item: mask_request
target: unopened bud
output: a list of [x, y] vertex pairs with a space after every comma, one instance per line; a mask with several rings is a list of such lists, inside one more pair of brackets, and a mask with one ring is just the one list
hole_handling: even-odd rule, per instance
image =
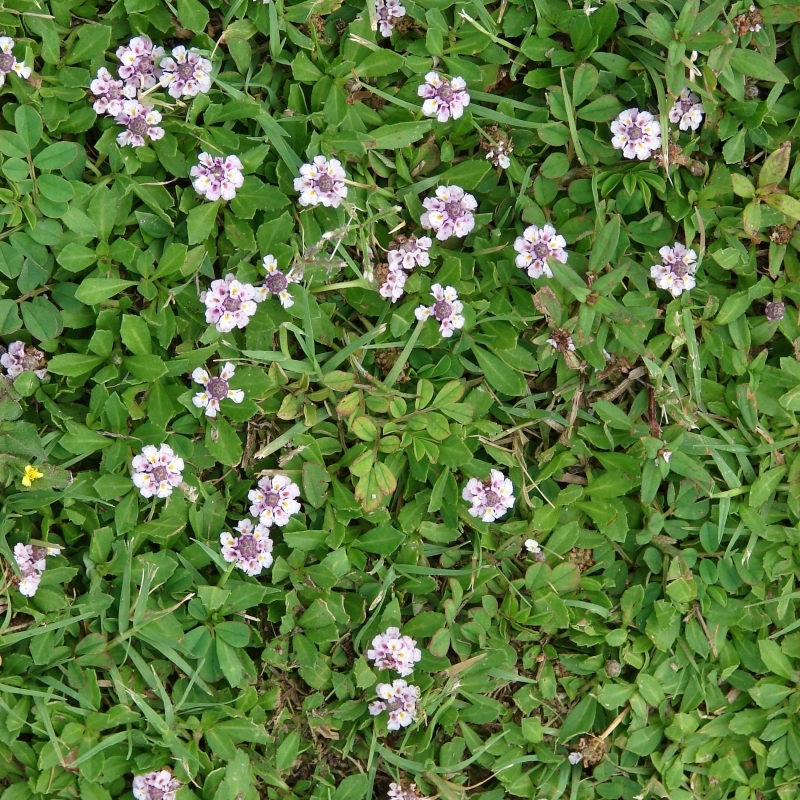
[[768, 320], [773, 322], [782, 320], [785, 315], [786, 310], [784, 302], [778, 301], [773, 301], [766, 306], [765, 313]]

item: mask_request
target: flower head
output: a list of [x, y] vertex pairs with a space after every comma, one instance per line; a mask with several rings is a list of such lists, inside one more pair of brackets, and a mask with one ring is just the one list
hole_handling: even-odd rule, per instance
[[583, 757], [582, 753], [579, 751], [572, 751], [568, 756], [569, 763], [573, 765], [577, 765], [582, 761]]
[[430, 265], [430, 257], [428, 251], [432, 245], [432, 240], [428, 236], [418, 237], [413, 235], [409, 237], [398, 237], [395, 241], [396, 247], [388, 250], [387, 261], [390, 269], [401, 269], [410, 270], [417, 266], [424, 267]]
[[268, 528], [274, 525], [281, 527], [287, 524], [292, 515], [302, 512], [302, 506], [296, 499], [300, 493], [299, 487], [285, 475], [277, 475], [271, 478], [265, 475], [258, 483], [258, 488], [250, 491], [248, 497], [251, 503], [250, 514], [255, 517], [259, 518], [261, 524]]
[[294, 300], [289, 290], [289, 284], [298, 283], [302, 278], [301, 274], [292, 269], [287, 272], [281, 271], [278, 267], [277, 260], [273, 255], [268, 255], [263, 258], [263, 265], [266, 272], [266, 279], [264, 284], [256, 290], [262, 299], [267, 299], [273, 295], [277, 296], [284, 308], [289, 308], [294, 304]]
[[211, 77], [212, 65], [209, 60], [201, 56], [199, 52], [193, 49], [187, 50], [183, 45], [173, 48], [171, 57], [166, 57], [161, 60], [159, 65], [162, 72], [160, 78], [161, 86], [168, 89], [168, 93], [172, 98], [193, 97], [200, 93], [208, 93], [211, 87]]
[[243, 166], [239, 158], [233, 154], [223, 158], [219, 156], [214, 157], [202, 151], [198, 157], [198, 165], [192, 167], [189, 174], [193, 179], [192, 185], [196, 192], [210, 201], [215, 201], [221, 198], [227, 201], [232, 200], [236, 195], [236, 190], [243, 185], [244, 179], [242, 172]]
[[477, 202], [471, 194], [465, 193], [463, 189], [457, 186], [438, 186], [434, 197], [423, 199], [423, 205], [427, 211], [421, 216], [421, 224], [423, 228], [432, 229], [436, 232], [436, 238], [443, 241], [454, 235], [460, 238], [466, 237], [474, 227], [474, 217], [472, 212], [477, 208]]
[[50, 546], [24, 545], [19, 543], [14, 546], [14, 559], [21, 573], [21, 577], [19, 581], [19, 591], [24, 596], [33, 597], [38, 589], [42, 574], [46, 567], [46, 555], [58, 555], [61, 551], [60, 546]]
[[272, 552], [273, 546], [268, 527], [261, 524], [255, 524], [250, 520], [246, 519], [239, 522], [234, 529], [239, 536], [224, 532], [219, 536], [224, 560], [230, 563], [235, 563], [238, 568], [250, 576], [257, 576], [265, 569], [269, 568], [273, 562]]
[[230, 388], [229, 383], [230, 379], [234, 377], [236, 367], [231, 363], [225, 363], [218, 377], [212, 378], [206, 370], [199, 367], [194, 370], [192, 374], [193, 381], [203, 386], [204, 390], [194, 396], [192, 402], [196, 407], [205, 409], [206, 416], [215, 417], [220, 407], [221, 400], [229, 399], [238, 404], [244, 400], [245, 394], [243, 390]]
[[0, 355], [0, 363], [6, 370], [8, 377], [13, 379], [26, 371], [33, 371], [40, 379], [44, 379], [47, 373], [45, 357], [43, 352], [32, 346], [26, 346], [23, 341], [15, 341], [8, 346], [8, 350]]
[[786, 312], [786, 307], [784, 302], [780, 301], [773, 301], [768, 303], [765, 309], [765, 313], [767, 320], [773, 322], [782, 320]]
[[132, 791], [136, 800], [174, 800], [181, 784], [167, 768], [134, 777]]
[[404, 294], [404, 287], [407, 280], [407, 275], [402, 268], [382, 265], [382, 269], [376, 270], [376, 277], [382, 280], [379, 289], [379, 294], [383, 297], [395, 302]]
[[98, 71], [96, 78], [90, 83], [90, 90], [94, 98], [93, 109], [98, 114], [107, 114], [115, 117], [123, 112], [123, 100], [136, 100], [137, 92], [135, 86], [126, 84], [122, 81], [115, 79], [105, 67], [101, 67]]
[[163, 128], [159, 127], [162, 118], [161, 113], [150, 106], [144, 105], [135, 100], [123, 100], [122, 109], [115, 117], [116, 122], [126, 127], [117, 137], [117, 142], [120, 146], [143, 147], [146, 143], [145, 137], [153, 141], [161, 139], [165, 132]]
[[623, 111], [611, 124], [612, 146], [616, 149], [621, 149], [625, 158], [644, 160], [650, 158], [661, 146], [660, 125], [648, 111], [640, 111], [637, 107]]
[[156, 63], [164, 54], [164, 49], [159, 46], [155, 46], [147, 36], [137, 36], [132, 39], [127, 46], [122, 46], [117, 49], [116, 56], [120, 62], [119, 75], [125, 83], [131, 85], [136, 89], [150, 89], [156, 85], [159, 72], [156, 67]]
[[299, 202], [301, 206], [315, 206], [320, 204], [326, 207], [336, 208], [347, 195], [348, 190], [345, 184], [346, 174], [339, 160], [335, 159], [328, 160], [325, 156], [319, 155], [314, 158], [312, 163], [302, 165], [300, 169], [300, 176], [294, 179], [294, 190], [300, 193]]
[[697, 255], [694, 250], [688, 249], [681, 243], [675, 243], [674, 247], [664, 246], [659, 251], [663, 263], [651, 267], [651, 277], [655, 279], [656, 287], [669, 291], [674, 298], [686, 291], [691, 290], [696, 284], [695, 273], [697, 269], [696, 259]]
[[573, 339], [566, 331], [561, 328], [554, 328], [551, 332], [551, 337], [546, 340], [546, 343], [559, 352], [564, 353], [573, 352], [576, 350]]
[[421, 660], [421, 651], [417, 648], [415, 640], [408, 636], [402, 635], [397, 627], [390, 627], [383, 633], [378, 635], [373, 639], [372, 646], [366, 653], [367, 658], [375, 662], [375, 666], [379, 669], [387, 669], [395, 671], [403, 677], [413, 674], [414, 664]]
[[475, 478], [469, 480], [462, 493], [463, 499], [470, 502], [471, 506], [468, 510], [471, 516], [480, 518], [483, 522], [492, 522], [504, 515], [514, 504], [513, 485], [510, 479], [506, 478], [499, 470], [492, 469], [488, 481], [480, 481]]
[[530, 278], [539, 278], [543, 275], [549, 278], [554, 277], [548, 262], [548, 258], [552, 258], [561, 263], [567, 263], [566, 241], [563, 236], [559, 235], [551, 225], [545, 225], [541, 228], [535, 225], [531, 225], [524, 230], [523, 236], [517, 237], [514, 243], [514, 248], [518, 253], [515, 262], [518, 267], [526, 270]]
[[376, 10], [376, 15], [380, 32], [383, 37], [390, 37], [395, 27], [395, 21], [404, 17], [406, 13], [406, 9], [400, 4], [400, 0], [375, 0]]
[[538, 554], [542, 552], [541, 547], [537, 541], [533, 539], [527, 539], [524, 544], [527, 551], [532, 554]]
[[172, 493], [173, 489], [181, 484], [184, 465], [183, 458], [177, 457], [169, 445], [163, 444], [158, 448], [152, 445], [147, 445], [142, 449], [141, 454], [134, 457], [132, 461], [133, 476], [132, 481], [139, 490], [141, 495], [146, 498], [156, 496], [160, 498], [168, 498]]
[[488, 150], [486, 154], [486, 159], [491, 161], [494, 166], [503, 169], [508, 169], [511, 163], [509, 157], [513, 150], [513, 141], [509, 139], [504, 141], [499, 141]]
[[401, 785], [403, 784], [391, 783], [387, 795], [390, 800], [431, 800], [420, 793], [415, 784], [410, 784], [407, 789]]
[[256, 311], [258, 302], [262, 300], [253, 284], [244, 284], [235, 279], [233, 274], [228, 274], [224, 280], [213, 280], [209, 290], [201, 293], [200, 299], [206, 306], [205, 320], [209, 323], [213, 323], [220, 332], [229, 332], [236, 328], [244, 329]]
[[13, 39], [5, 36], [0, 36], [0, 86], [4, 85], [6, 79], [6, 75], [13, 72], [23, 79], [27, 79], [31, 73], [31, 68], [25, 65], [25, 63], [17, 61], [13, 53], [15, 43]]
[[464, 326], [465, 320], [462, 314], [463, 304], [459, 299], [456, 291], [452, 286], [443, 287], [439, 284], [434, 284], [431, 288], [431, 293], [435, 301], [431, 306], [420, 305], [415, 312], [417, 320], [425, 320], [432, 316], [440, 323], [440, 332], [443, 337], [447, 338], [451, 337], [455, 329], [460, 329]]
[[705, 112], [703, 104], [700, 102], [700, 98], [688, 88], [684, 87], [681, 91], [679, 96], [669, 112], [669, 118], [670, 122], [679, 124], [680, 130], [697, 130], [702, 123]]
[[45, 475], [35, 467], [31, 465], [27, 465], [24, 470], [24, 474], [21, 481], [24, 487], [31, 487], [33, 482], [43, 477]]
[[463, 109], [470, 103], [470, 97], [466, 90], [466, 83], [462, 77], [456, 77], [449, 81], [433, 71], [426, 74], [425, 83], [418, 88], [418, 95], [424, 99], [422, 110], [424, 115], [437, 118], [439, 122], [447, 122], [450, 118], [459, 119], [463, 114]]
[[403, 679], [396, 679], [391, 684], [385, 683], [376, 685], [376, 693], [380, 699], [370, 704], [369, 711], [371, 715], [376, 716], [388, 710], [389, 714], [388, 729], [392, 732], [404, 727], [408, 727], [413, 721], [420, 694], [419, 687], [410, 685]]

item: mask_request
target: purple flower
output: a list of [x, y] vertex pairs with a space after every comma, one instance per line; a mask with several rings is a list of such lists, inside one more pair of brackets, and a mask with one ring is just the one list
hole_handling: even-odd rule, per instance
[[127, 85], [120, 80], [116, 80], [104, 66], [98, 70], [97, 77], [90, 83], [90, 90], [95, 99], [92, 107], [97, 114], [107, 114], [115, 117], [123, 112], [123, 100], [136, 100], [137, 90], [133, 85]]
[[236, 195], [236, 190], [243, 185], [244, 178], [242, 173], [243, 165], [237, 156], [231, 155], [224, 158], [218, 156], [214, 157], [202, 151], [198, 157], [199, 165], [191, 167], [190, 174], [193, 179], [193, 186], [196, 192], [210, 201], [215, 201], [221, 198], [227, 201], [232, 200]]
[[141, 495], [146, 498], [156, 496], [160, 498], [168, 498], [172, 493], [174, 488], [182, 484], [182, 472], [184, 468], [184, 462], [182, 458], [178, 457], [168, 445], [162, 444], [159, 449], [152, 445], [147, 445], [142, 449], [141, 454], [134, 457], [132, 461], [133, 476], [132, 481], [139, 490]]
[[373, 639], [372, 646], [366, 653], [367, 658], [374, 661], [377, 669], [388, 669], [398, 672], [403, 678], [413, 674], [414, 664], [421, 660], [421, 651], [417, 648], [415, 640], [408, 636], [401, 635], [398, 627], [390, 627], [383, 633], [378, 635]]
[[427, 209], [420, 219], [422, 227], [435, 230], [437, 239], [443, 241], [454, 235], [460, 238], [465, 237], [474, 227], [474, 217], [472, 212], [477, 208], [477, 202], [471, 194], [465, 193], [463, 189], [457, 186], [439, 186], [436, 191], [435, 197], [423, 199], [423, 206]]
[[238, 568], [250, 576], [256, 576], [272, 565], [273, 561], [272, 553], [273, 543], [269, 535], [269, 529], [261, 524], [256, 524], [245, 518], [234, 529], [239, 535], [234, 537], [231, 533], [223, 532], [220, 536], [221, 550], [224, 560], [229, 563], [235, 563]]
[[42, 574], [46, 567], [46, 555], [59, 555], [62, 549], [58, 546], [48, 546], [24, 545], [19, 543], [14, 546], [13, 555], [22, 576], [19, 582], [19, 590], [22, 595], [28, 597], [33, 597], [38, 589]]
[[159, 46], [155, 46], [146, 35], [132, 38], [127, 46], [122, 46], [117, 49], [116, 56], [120, 62], [119, 75], [126, 83], [137, 89], [149, 89], [157, 85], [158, 72], [156, 68], [156, 63], [164, 54], [164, 49]]
[[405, 16], [407, 10], [400, 4], [400, 0], [375, 0], [376, 10], [376, 15], [379, 29], [383, 37], [390, 37], [395, 27], [395, 21]]
[[615, 149], [621, 149], [625, 158], [645, 160], [651, 157], [653, 153], [661, 147], [660, 125], [649, 112], [633, 108], [624, 111], [612, 122], [610, 127], [613, 134], [612, 145]]
[[511, 163], [509, 157], [513, 150], [513, 142], [508, 140], [504, 141], [500, 141], [486, 152], [486, 159], [491, 161], [494, 166], [503, 169], [508, 169]]
[[403, 679], [397, 679], [390, 683], [378, 684], [375, 691], [380, 699], [369, 704], [369, 711], [372, 716], [376, 716], [388, 710], [389, 712], [388, 730], [395, 731], [412, 724], [420, 694], [419, 687], [410, 685]]
[[13, 50], [15, 43], [13, 39], [9, 37], [3, 36], [0, 39], [0, 88], [4, 85], [6, 79], [6, 75], [13, 72], [23, 79], [27, 79], [31, 73], [31, 68], [26, 66], [24, 62], [18, 62], [13, 54]]
[[407, 789], [401, 785], [403, 784], [391, 783], [387, 795], [390, 800], [429, 800], [431, 799], [420, 794], [415, 784], [410, 784]]
[[259, 518], [261, 524], [268, 528], [274, 524], [280, 527], [285, 526], [293, 514], [302, 512], [302, 505], [295, 499], [300, 495], [299, 487], [286, 476], [282, 475], [277, 475], [271, 478], [265, 475], [258, 483], [258, 488], [249, 492], [248, 497], [251, 502], [250, 513], [253, 517]]
[[193, 381], [203, 386], [205, 390], [195, 395], [192, 401], [197, 408], [205, 408], [205, 414], [209, 417], [215, 417], [220, 407], [221, 400], [228, 399], [238, 404], [244, 400], [245, 394], [243, 390], [229, 388], [229, 380], [234, 377], [236, 367], [231, 363], [225, 363], [218, 377], [212, 378], [206, 370], [199, 367], [194, 370], [192, 374]]
[[568, 760], [571, 765], [577, 765], [582, 761], [583, 757], [582, 753], [578, 751], [572, 751], [568, 756]]
[[167, 768], [134, 777], [132, 791], [136, 800], [174, 800], [181, 784]]
[[679, 96], [669, 112], [669, 120], [673, 123], [679, 123], [679, 129], [685, 131], [690, 130], [697, 130], [702, 123], [705, 112], [703, 104], [700, 101], [700, 97], [685, 87], [681, 91]]
[[499, 470], [491, 469], [489, 480], [483, 481], [473, 478], [469, 480], [462, 493], [462, 498], [472, 504], [468, 511], [471, 516], [480, 518], [483, 522], [491, 522], [506, 514], [514, 505], [513, 485], [510, 479], [506, 478]]
[[379, 288], [379, 294], [383, 297], [391, 300], [395, 302], [404, 294], [404, 287], [407, 279], [407, 275], [402, 269], [389, 267], [384, 281]]
[[440, 324], [440, 332], [443, 337], [450, 338], [456, 329], [462, 328], [465, 321], [462, 314], [463, 304], [458, 298], [456, 290], [449, 286], [443, 288], [440, 284], [434, 284], [431, 288], [431, 294], [436, 302], [430, 306], [421, 305], [415, 310], [415, 315], [418, 320], [423, 320], [433, 316]]
[[432, 245], [432, 240], [428, 236], [418, 237], [412, 235], [408, 238], [403, 237], [398, 241], [396, 249], [390, 249], [387, 254], [387, 261], [390, 269], [401, 269], [410, 270], [415, 266], [427, 266], [431, 263], [428, 251]]
[[313, 163], [301, 165], [299, 178], [294, 179], [294, 189], [300, 193], [299, 202], [301, 206], [314, 206], [321, 204], [326, 207], [336, 208], [347, 195], [348, 190], [345, 184], [346, 174], [337, 158], [329, 160], [319, 154], [313, 159]]
[[228, 274], [224, 280], [216, 280], [212, 282], [209, 290], [201, 293], [200, 299], [206, 306], [205, 320], [209, 323], [213, 323], [220, 332], [229, 332], [236, 328], [244, 328], [256, 312], [258, 303], [262, 299], [258, 296], [256, 288], [250, 284], [244, 284], [235, 279], [233, 274]]
[[546, 343], [559, 352], [565, 353], [570, 352], [574, 352], [576, 349], [572, 337], [562, 329], [556, 327], [552, 332], [552, 336], [546, 340]]
[[145, 136], [154, 141], [161, 139], [164, 135], [164, 129], [158, 126], [162, 118], [161, 114], [151, 106], [144, 105], [135, 100], [125, 100], [122, 104], [122, 110], [114, 117], [117, 123], [125, 126], [126, 130], [117, 135], [117, 143], [121, 146], [141, 147], [146, 144]]
[[193, 97], [200, 93], [208, 93], [211, 87], [211, 77], [212, 65], [209, 60], [201, 56], [199, 52], [193, 49], [188, 51], [184, 46], [177, 46], [172, 51], [172, 56], [163, 58], [159, 65], [162, 72], [160, 79], [161, 86], [168, 89], [168, 93], [172, 98]]
[[651, 267], [651, 276], [655, 281], [656, 287], [669, 291], [673, 297], [677, 297], [685, 291], [689, 291], [696, 286], [696, 280], [694, 276], [697, 269], [696, 259], [697, 255], [694, 250], [688, 249], [681, 243], [675, 243], [674, 247], [664, 246], [659, 251], [663, 263]]
[[0, 363], [6, 370], [8, 377], [13, 379], [26, 371], [33, 371], [38, 378], [44, 379], [47, 373], [45, 357], [43, 352], [32, 346], [26, 346], [23, 341], [15, 341], [8, 346], [8, 350], [0, 356]]
[[549, 278], [553, 277], [553, 273], [547, 261], [548, 258], [553, 258], [562, 264], [567, 262], [566, 242], [563, 236], [558, 235], [554, 227], [546, 225], [541, 228], [535, 225], [531, 225], [524, 230], [523, 236], [517, 237], [514, 243], [514, 248], [518, 253], [515, 262], [518, 267], [526, 270], [530, 278], [539, 278], [543, 275]]
[[466, 90], [466, 83], [462, 77], [455, 77], [451, 80], [444, 79], [437, 72], [433, 71], [426, 74], [425, 79], [426, 83], [418, 87], [418, 95], [425, 99], [422, 108], [423, 114], [430, 117], [436, 116], [439, 122], [447, 122], [450, 118], [459, 119], [463, 114], [463, 109], [470, 103], [470, 97]]
[[290, 284], [299, 282], [302, 278], [301, 274], [296, 272], [292, 269], [285, 273], [279, 269], [276, 258], [270, 254], [263, 258], [263, 263], [267, 276], [264, 284], [256, 290], [258, 296], [262, 299], [267, 299], [273, 295], [277, 296], [284, 308], [289, 308], [294, 304], [294, 300], [288, 289]]

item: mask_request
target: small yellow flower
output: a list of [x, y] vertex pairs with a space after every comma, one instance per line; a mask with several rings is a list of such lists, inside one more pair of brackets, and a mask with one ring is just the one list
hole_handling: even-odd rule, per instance
[[43, 477], [44, 473], [40, 472], [37, 468], [31, 465], [27, 465], [25, 468], [24, 475], [22, 479], [22, 485], [26, 487], [31, 487], [33, 481]]

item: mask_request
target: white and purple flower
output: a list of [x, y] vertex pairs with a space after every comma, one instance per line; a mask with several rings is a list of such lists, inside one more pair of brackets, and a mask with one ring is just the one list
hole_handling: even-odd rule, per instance
[[124, 100], [135, 100], [137, 96], [137, 89], [131, 85], [126, 85], [123, 81], [115, 79], [105, 67], [101, 67], [98, 71], [96, 78], [90, 83], [90, 90], [95, 99], [93, 105], [94, 111], [98, 114], [107, 114], [115, 117], [122, 113]]
[[50, 546], [24, 545], [19, 543], [14, 546], [13, 555], [22, 575], [18, 587], [20, 592], [23, 596], [30, 597], [34, 596], [39, 586], [42, 574], [46, 567], [46, 556], [59, 555], [62, 549], [58, 546]]
[[135, 776], [133, 780], [132, 792], [136, 800], [174, 800], [181, 784], [168, 769], [161, 769], [143, 775]]
[[407, 279], [407, 274], [400, 268], [391, 266], [387, 269], [385, 278], [379, 289], [379, 294], [386, 299], [391, 299], [393, 303], [402, 297], [404, 293], [404, 289]]
[[146, 498], [154, 497], [167, 498], [172, 494], [174, 488], [182, 484], [182, 474], [184, 467], [183, 459], [175, 455], [174, 451], [167, 444], [162, 444], [159, 449], [152, 445], [147, 445], [142, 449], [141, 454], [134, 457], [132, 461], [132, 482], [139, 490], [141, 495]]
[[198, 165], [192, 167], [189, 174], [193, 179], [192, 184], [196, 192], [210, 201], [222, 199], [229, 201], [235, 197], [237, 189], [243, 185], [244, 179], [242, 172], [243, 166], [239, 158], [233, 154], [223, 158], [219, 156], [214, 157], [207, 153], [201, 152], [198, 158]]
[[250, 491], [248, 497], [251, 503], [250, 514], [259, 519], [261, 524], [268, 528], [274, 525], [281, 527], [287, 524], [292, 515], [302, 512], [302, 506], [296, 499], [300, 494], [299, 487], [285, 475], [277, 475], [271, 478], [267, 476], [258, 481], [258, 488]]
[[390, 800], [430, 800], [430, 798], [422, 795], [415, 784], [410, 784], [407, 789], [401, 784], [391, 783], [387, 795]]
[[376, 10], [376, 15], [378, 26], [382, 36], [387, 38], [391, 36], [395, 26], [395, 21], [404, 17], [406, 13], [406, 9], [400, 4], [400, 0], [375, 0]]
[[424, 99], [422, 110], [424, 115], [437, 118], [439, 122], [447, 122], [450, 118], [459, 119], [463, 114], [464, 108], [469, 105], [470, 97], [466, 90], [467, 86], [463, 78], [455, 77], [451, 80], [442, 77], [434, 70], [425, 75], [425, 83], [418, 88], [418, 95]]
[[312, 163], [302, 165], [300, 169], [300, 176], [294, 179], [294, 190], [300, 193], [299, 202], [301, 206], [315, 206], [320, 204], [326, 207], [336, 208], [347, 195], [348, 191], [345, 182], [346, 174], [339, 160], [335, 159], [328, 160], [325, 156], [319, 155], [314, 158]]
[[158, 125], [162, 119], [162, 114], [151, 106], [144, 105], [135, 100], [123, 100], [121, 111], [115, 117], [116, 122], [126, 127], [117, 137], [117, 142], [120, 146], [143, 147], [146, 143], [146, 139], [153, 141], [161, 139], [166, 131]]
[[531, 225], [524, 230], [523, 236], [517, 237], [514, 243], [514, 248], [518, 253], [515, 262], [518, 267], [527, 271], [528, 276], [532, 278], [539, 278], [543, 275], [551, 279], [553, 275], [547, 259], [552, 258], [561, 263], [567, 263], [566, 241], [563, 236], [559, 235], [551, 225], [545, 225], [541, 228], [535, 225]]
[[624, 158], [645, 160], [651, 157], [655, 151], [661, 147], [661, 131], [659, 122], [654, 119], [653, 115], [646, 111], [640, 111], [637, 107], [623, 111], [611, 124], [610, 128], [613, 135], [612, 146], [616, 149], [622, 149]]
[[0, 355], [0, 363], [6, 370], [8, 377], [14, 379], [25, 371], [32, 371], [39, 379], [44, 379], [47, 373], [45, 357], [43, 352], [32, 346], [28, 346], [22, 341], [16, 341], [8, 345], [8, 350]]
[[540, 545], [536, 540], [530, 538], [525, 541], [524, 545], [527, 551], [532, 554], [537, 555], [542, 553], [542, 549]]
[[7, 75], [13, 72], [21, 78], [26, 79], [31, 75], [31, 68], [25, 65], [25, 63], [17, 61], [13, 52], [15, 42], [11, 37], [2, 36], [0, 39], [0, 87], [4, 85]]
[[684, 87], [669, 112], [669, 118], [670, 122], [679, 124], [680, 130], [685, 131], [690, 129], [694, 131], [698, 129], [702, 123], [705, 114], [705, 110], [699, 96], [694, 93], [688, 88]]
[[273, 543], [269, 535], [269, 528], [261, 524], [254, 524], [249, 518], [239, 522], [234, 529], [238, 533], [237, 537], [228, 532], [223, 532], [220, 536], [221, 550], [224, 560], [229, 563], [235, 563], [238, 568], [250, 576], [257, 576], [265, 569], [269, 568], [273, 562]]
[[459, 299], [456, 291], [452, 286], [443, 287], [439, 284], [434, 284], [431, 288], [431, 293], [435, 301], [431, 306], [420, 305], [415, 311], [415, 315], [418, 320], [423, 320], [433, 317], [440, 325], [440, 332], [443, 337], [450, 338], [456, 329], [460, 329], [464, 326], [465, 320], [462, 314], [463, 304]]
[[390, 683], [377, 684], [376, 690], [379, 700], [375, 701], [369, 705], [369, 711], [372, 716], [377, 716], [385, 711], [389, 711], [388, 730], [397, 731], [412, 724], [420, 695], [419, 687], [408, 684], [404, 679], [397, 679]]
[[204, 408], [206, 417], [215, 417], [220, 408], [220, 402], [224, 399], [228, 399], [238, 404], [244, 400], [245, 394], [243, 390], [230, 388], [229, 381], [235, 376], [235, 366], [229, 362], [224, 364], [218, 377], [212, 377], [205, 369], [198, 367], [192, 373], [192, 380], [204, 387], [204, 391], [195, 395], [192, 401], [197, 408]]
[[475, 478], [469, 480], [462, 493], [462, 498], [472, 504], [468, 510], [471, 516], [480, 518], [483, 522], [494, 522], [514, 506], [513, 483], [498, 470], [491, 469], [488, 481], [481, 481]]
[[407, 677], [413, 673], [415, 663], [420, 662], [422, 654], [413, 638], [401, 634], [398, 627], [389, 627], [385, 632], [376, 636], [373, 640], [371, 649], [367, 650], [366, 656], [370, 660], [374, 661], [377, 668], [396, 671], [402, 677]]
[[659, 250], [663, 263], [651, 267], [651, 276], [655, 281], [656, 287], [669, 291], [673, 297], [677, 297], [685, 291], [689, 291], [696, 286], [695, 274], [697, 269], [697, 255], [695, 251], [678, 242], [673, 247], [665, 246]]
[[144, 90], [152, 88], [157, 85], [159, 73], [155, 65], [165, 53], [163, 47], [157, 46], [146, 36], [137, 36], [130, 40], [129, 45], [119, 47], [115, 53], [120, 63], [118, 72], [121, 79], [138, 90]]
[[263, 265], [267, 275], [265, 283], [256, 290], [262, 299], [267, 299], [273, 295], [277, 296], [284, 308], [289, 308], [294, 304], [294, 300], [289, 290], [290, 283], [298, 283], [303, 277], [292, 268], [286, 274], [278, 268], [277, 260], [273, 255], [268, 255], [263, 258]]
[[477, 202], [471, 194], [465, 193], [461, 187], [455, 186], [439, 186], [436, 190], [435, 196], [423, 200], [423, 205], [427, 211], [421, 216], [421, 224], [423, 228], [432, 229], [436, 232], [436, 238], [443, 241], [454, 235], [460, 238], [467, 236], [474, 227], [474, 217], [472, 212], [477, 208]]
[[168, 93], [172, 98], [193, 97], [201, 93], [209, 93], [211, 86], [211, 77], [212, 66], [211, 62], [194, 49], [188, 50], [182, 45], [174, 48], [171, 55], [162, 59], [159, 65], [161, 71], [160, 82], [161, 86], [168, 89]]
[[205, 320], [209, 323], [213, 323], [219, 332], [229, 332], [236, 328], [242, 329], [249, 323], [250, 319], [257, 311], [257, 303], [261, 301], [256, 288], [252, 285], [239, 282], [232, 274], [228, 274], [224, 280], [217, 279], [212, 282], [209, 290], [201, 293], [200, 299], [206, 306]]
[[430, 257], [428, 251], [432, 245], [432, 240], [428, 236], [418, 237], [413, 235], [409, 238], [398, 237], [396, 249], [390, 249], [387, 254], [387, 261], [390, 269], [399, 269], [410, 270], [417, 266], [424, 267], [430, 265]]

